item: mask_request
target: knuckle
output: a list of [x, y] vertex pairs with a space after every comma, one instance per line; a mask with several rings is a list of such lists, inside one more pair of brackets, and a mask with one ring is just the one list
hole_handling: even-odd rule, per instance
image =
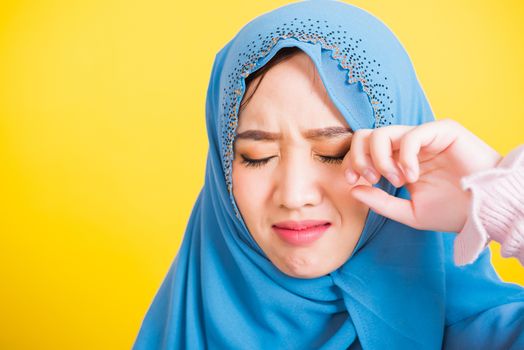
[[400, 150], [409, 146], [413, 139], [413, 130], [409, 131], [400, 139], [399, 144]]
[[407, 135], [400, 140], [399, 149], [399, 159], [400, 161], [407, 160], [408, 154], [408, 153], [414, 145], [413, 146], [414, 139], [413, 135]]
[[387, 130], [384, 128], [379, 128], [372, 132], [370, 136], [370, 141], [374, 143], [386, 137], [387, 135]]
[[401, 153], [406, 151], [412, 148], [417, 146], [418, 140], [418, 138], [421, 134], [423, 130], [419, 127], [420, 128], [414, 128], [406, 133], [402, 138], [400, 141], [400, 149]]
[[455, 120], [448, 117], [446, 118], [445, 118], [441, 120], [442, 122], [451, 126], [459, 126], [460, 124]]
[[384, 174], [394, 170], [393, 166], [389, 163], [391, 162], [386, 162], [382, 160], [374, 163], [376, 169], [380, 172]]
[[370, 132], [370, 130], [368, 129], [359, 129], [355, 131], [354, 132], [352, 137], [360, 140], [361, 139], [366, 137]]

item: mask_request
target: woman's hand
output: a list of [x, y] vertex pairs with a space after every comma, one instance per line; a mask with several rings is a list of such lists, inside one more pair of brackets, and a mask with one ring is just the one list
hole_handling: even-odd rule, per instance
[[461, 232], [467, 217], [471, 193], [461, 189], [460, 179], [479, 170], [495, 167], [502, 158], [500, 154], [457, 122], [450, 119], [443, 119], [416, 126], [394, 125], [373, 129], [361, 129], [356, 131], [353, 136], [350, 150], [344, 159], [343, 166], [346, 170], [346, 176], [350, 184], [355, 184], [361, 175], [372, 184], [376, 184], [382, 175], [397, 187], [406, 185], [412, 200], [395, 197], [373, 186], [359, 185], [351, 189], [351, 194], [379, 214], [418, 229], [452, 232]]

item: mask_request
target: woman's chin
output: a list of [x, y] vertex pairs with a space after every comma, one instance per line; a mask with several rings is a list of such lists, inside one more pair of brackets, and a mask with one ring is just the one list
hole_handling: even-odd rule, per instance
[[277, 262], [276, 261], [272, 261], [275, 266], [282, 272], [290, 277], [306, 279], [310, 279], [323, 276], [337, 269], [340, 266], [333, 266], [327, 265], [327, 261], [324, 259], [320, 259], [309, 256], [288, 255]]

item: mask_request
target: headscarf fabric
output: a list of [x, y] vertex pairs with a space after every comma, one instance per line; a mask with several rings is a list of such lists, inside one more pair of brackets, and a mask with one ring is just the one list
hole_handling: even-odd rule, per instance
[[[502, 282], [491, 264], [489, 249], [485, 249], [475, 263], [462, 267], [454, 266], [452, 255], [454, 233], [417, 230], [369, 211], [361, 236], [350, 258], [337, 270], [317, 278], [303, 279], [287, 276], [273, 265], [252, 237], [243, 220], [233, 196], [231, 176], [234, 138], [237, 125], [239, 106], [245, 91], [245, 78], [268, 62], [283, 47], [298, 47], [311, 58], [331, 99], [353, 130], [381, 127], [394, 124], [418, 125], [435, 119], [406, 51], [386, 25], [364, 10], [338, 1], [319, 0], [289, 4], [255, 18], [218, 52], [213, 65], [206, 100], [206, 124], [209, 143], [204, 184], [193, 207], [181, 246], [144, 319], [134, 345], [135, 350], [154, 349], [440, 349], [447, 344], [457, 344], [468, 337], [479, 339], [479, 329], [492, 329], [498, 314], [489, 311], [502, 307], [518, 321], [496, 333], [503, 338], [511, 332], [524, 331], [524, 289], [518, 285]], [[397, 197], [409, 199], [409, 192], [403, 187], [397, 189], [383, 178], [376, 186]]]

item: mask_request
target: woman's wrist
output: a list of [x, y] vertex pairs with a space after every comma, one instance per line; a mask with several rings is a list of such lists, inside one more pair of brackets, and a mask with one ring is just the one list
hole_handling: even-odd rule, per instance
[[475, 259], [480, 252], [492, 239], [504, 245], [507, 239], [511, 237], [511, 243], [506, 244], [508, 252], [520, 252], [520, 245], [520, 238], [523, 233], [515, 232], [520, 226], [514, 227], [515, 222], [524, 218], [524, 145], [515, 149], [506, 156], [497, 162], [496, 167], [483, 170], [462, 178], [461, 183], [462, 189], [471, 192], [470, 210], [464, 226], [455, 241], [455, 261], [460, 265], [471, 262]]
[[494, 169], [498, 168], [501, 162], [504, 158], [501, 154], [494, 150], [490, 154], [484, 162], [483, 160], [484, 167], [479, 169], [468, 175], [463, 176], [460, 181], [459, 185], [464, 193], [468, 198], [467, 203], [467, 207], [465, 211], [466, 214], [464, 218], [463, 224], [457, 232], [461, 232], [464, 228], [468, 219], [471, 215], [472, 212], [476, 212], [472, 202], [474, 200], [473, 193], [474, 188], [480, 187], [484, 186], [480, 183], [482, 178], [481, 174], [486, 174]]

